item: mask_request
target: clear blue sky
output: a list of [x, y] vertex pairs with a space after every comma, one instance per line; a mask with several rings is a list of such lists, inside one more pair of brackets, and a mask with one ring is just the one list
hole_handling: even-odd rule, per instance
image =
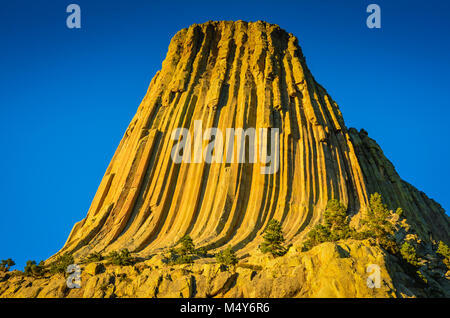
[[[0, 186], [1, 210], [0, 232], [2, 236], [0, 246], [0, 259], [13, 257], [21, 270], [27, 259], [44, 260], [62, 247], [74, 223], [84, 218], [107, 166], [152, 77], [160, 67], [171, 38], [179, 29], [210, 20], [263, 20], [277, 24], [298, 37], [309, 66], [317, 81], [325, 87], [341, 107], [347, 126], [366, 129], [371, 137], [377, 140], [402, 177], [442, 204], [445, 209], [450, 208], [447, 183], [450, 179], [449, 152], [450, 20], [450, 1], [429, 0], [425, 1], [316, 1], [306, 0], [284, 1], [233, 1], [110, 1], [87, 0], [23, 1], [1, 1], [0, 8], [0, 164], [2, 171]], [[81, 6], [82, 27], [79, 31], [66, 28], [66, 5], [76, 3]], [[377, 30], [366, 28], [366, 6], [375, 2], [381, 6], [382, 28]]]

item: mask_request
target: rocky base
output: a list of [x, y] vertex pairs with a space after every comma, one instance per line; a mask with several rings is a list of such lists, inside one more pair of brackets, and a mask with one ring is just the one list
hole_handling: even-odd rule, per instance
[[[102, 262], [82, 265], [81, 289], [69, 289], [62, 274], [41, 278], [25, 277], [17, 272], [3, 273], [0, 277], [0, 298], [65, 298], [150, 297], [167, 298], [190, 297], [256, 297], [395, 297], [450, 297], [450, 278], [443, 269], [421, 266], [422, 278], [406, 268], [401, 261], [368, 241], [358, 241], [348, 240], [335, 243], [323, 243], [307, 252], [300, 252], [293, 246], [285, 256], [276, 258], [256, 252], [234, 267], [227, 268], [216, 263], [211, 259], [201, 259], [192, 264], [170, 266], [164, 263], [163, 255], [155, 255], [151, 259], [140, 262], [132, 266], [121, 266], [109, 265]], [[377, 271], [367, 272], [369, 264], [379, 265], [380, 274], [379, 287], [368, 287], [368, 277]]]

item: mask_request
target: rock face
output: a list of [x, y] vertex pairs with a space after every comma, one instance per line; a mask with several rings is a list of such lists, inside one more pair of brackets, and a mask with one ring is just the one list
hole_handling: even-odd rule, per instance
[[[144, 257], [171, 246], [185, 234], [190, 234], [197, 246], [216, 250], [230, 244], [242, 255], [257, 247], [262, 232], [270, 219], [280, 219], [288, 243], [297, 243], [321, 218], [328, 199], [337, 199], [348, 205], [351, 215], [356, 217], [367, 207], [370, 193], [380, 192], [390, 208], [402, 207], [414, 230], [424, 237], [449, 242], [450, 223], [441, 206], [400, 178], [377, 144], [363, 131], [347, 129], [337, 104], [315, 80], [307, 67], [296, 37], [274, 25], [259, 21], [254, 23], [221, 21], [191, 26], [178, 32], [171, 41], [166, 59], [150, 84], [149, 89], [124, 135], [101, 182], [86, 218], [75, 225], [61, 253], [70, 252], [79, 258], [93, 251], [102, 252], [126, 248]], [[279, 128], [279, 170], [273, 174], [260, 174], [261, 163], [174, 163], [171, 157], [172, 148], [179, 141], [170, 139], [173, 129], [181, 127], [193, 131], [195, 120], [202, 120], [203, 131], [214, 126], [225, 132], [227, 128]]]
[[[325, 205], [331, 199], [337, 199], [347, 205], [352, 222], [356, 227], [368, 204], [370, 194], [380, 192], [391, 210], [401, 206], [412, 230], [424, 240], [440, 240], [450, 243], [450, 220], [440, 205], [401, 179], [378, 145], [365, 132], [346, 127], [338, 105], [315, 80], [308, 68], [296, 37], [274, 25], [259, 21], [255, 23], [223, 21], [193, 25], [180, 31], [173, 37], [161, 69], [154, 77], [144, 98], [122, 139], [101, 182], [86, 218], [75, 225], [65, 245], [50, 261], [63, 253], [70, 252], [78, 259], [94, 252], [106, 253], [126, 247], [139, 257], [146, 259], [173, 246], [184, 234], [189, 234], [197, 246], [216, 251], [230, 245], [244, 259], [256, 250], [261, 241], [261, 235], [270, 219], [280, 220], [288, 244], [298, 245], [312, 227], [322, 220]], [[210, 163], [195, 160], [195, 146], [191, 149], [195, 162], [174, 162], [171, 155], [173, 147], [180, 141], [172, 139], [173, 129], [186, 128], [192, 133], [200, 120], [203, 133], [209, 128], [217, 128], [224, 132], [229, 128], [278, 129], [279, 133], [269, 143], [278, 146], [279, 160], [275, 173], [261, 174], [262, 161], [238, 163], [221, 160]], [[278, 293], [275, 279], [262, 281], [260, 272], [253, 278], [270, 285], [264, 292], [252, 288], [230, 291], [224, 287], [229, 279], [235, 281], [252, 273], [243, 272], [224, 277], [203, 290], [203, 294], [259, 296], [332, 295], [369, 296], [348, 285], [315, 286], [309, 281], [308, 292], [298, 286]], [[190, 280], [179, 282], [177, 289], [159, 277], [145, 279], [152, 286], [141, 295], [151, 295], [157, 283], [159, 292], [167, 287], [167, 295], [172, 295], [170, 289], [191, 296]], [[297, 276], [308, 282], [307, 262], [304, 258], [286, 277]], [[89, 269], [97, 281], [89, 280], [93, 297], [102, 292], [94, 288], [107, 273], [97, 274], [97, 266]], [[65, 294], [65, 290], [48, 285], [42, 289], [53, 295]], [[208, 278], [198, 277], [197, 287], [209, 283]], [[385, 296], [389, 295], [391, 283], [387, 277]], [[203, 152], [210, 141], [200, 140]], [[262, 146], [263, 141], [256, 139], [256, 147]], [[39, 291], [29, 290], [33, 295]]]

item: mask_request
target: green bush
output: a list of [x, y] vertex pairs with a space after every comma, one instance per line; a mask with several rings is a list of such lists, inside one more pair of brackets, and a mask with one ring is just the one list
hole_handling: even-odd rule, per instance
[[109, 254], [108, 253], [107, 260], [108, 258], [110, 264], [125, 266], [132, 265], [134, 262], [134, 260], [130, 253], [128, 249], [125, 248], [120, 251], [121, 252], [113, 251]]
[[330, 200], [327, 204], [324, 216], [323, 224], [316, 225], [308, 234], [303, 246], [303, 250], [308, 250], [317, 245], [324, 242], [336, 241], [354, 236], [354, 231], [350, 228], [348, 219], [346, 206], [337, 200]]
[[190, 255], [175, 255], [171, 261], [170, 260], [170, 264], [176, 265], [187, 264], [193, 263], [193, 257]]
[[205, 247], [196, 249], [192, 239], [189, 235], [186, 235], [180, 239], [177, 243], [176, 248], [170, 248], [170, 257], [168, 261], [169, 264], [184, 264], [193, 263], [194, 257], [198, 256], [203, 257], [207, 255], [207, 251]]
[[389, 221], [388, 217], [390, 216], [391, 212], [383, 202], [380, 193], [373, 193], [370, 198], [370, 205], [366, 215], [363, 219], [361, 223], [365, 226], [365, 230], [366, 236], [374, 238], [380, 243], [389, 238], [393, 234], [394, 230], [393, 224]]
[[16, 265], [14, 261], [10, 258], [6, 260], [1, 260], [0, 265], [0, 272], [8, 272], [12, 266]]
[[238, 262], [238, 260], [234, 252], [231, 247], [227, 247], [226, 249], [216, 254], [216, 261], [220, 264], [227, 265], [236, 265]]
[[74, 259], [72, 255], [68, 253], [59, 256], [58, 257], [54, 262], [50, 264], [50, 273], [54, 274], [61, 273], [66, 273], [67, 267], [70, 265], [74, 264]]
[[[363, 230], [360, 235], [365, 238], [373, 238], [382, 247], [391, 253], [394, 254], [398, 253], [398, 246], [395, 241], [394, 236], [394, 231], [395, 229], [393, 224], [389, 219], [392, 213], [383, 202], [381, 195], [378, 193], [373, 193], [370, 198], [370, 206], [365, 216], [361, 222], [363, 226]], [[400, 217], [403, 213], [403, 210], [399, 208], [395, 211]]]
[[269, 222], [267, 227], [264, 232], [263, 239], [264, 237], [264, 242], [261, 244], [260, 249], [263, 253], [270, 253], [274, 256], [281, 256], [285, 254], [287, 250], [282, 244], [284, 243], [285, 239], [282, 232], [281, 224], [277, 220], [273, 219], [269, 221]]
[[26, 262], [26, 265], [23, 272], [25, 276], [31, 276], [35, 277], [42, 276], [44, 273], [44, 262], [42, 261], [38, 264], [36, 264], [36, 261], [32, 260], [30, 260]]
[[180, 245], [181, 245], [177, 250], [179, 254], [184, 255], [191, 254], [195, 254], [195, 246], [192, 239], [189, 235], [186, 235], [180, 239], [178, 243]]
[[404, 260], [410, 264], [414, 266], [418, 266], [418, 259], [417, 254], [415, 249], [412, 245], [407, 242], [404, 242], [400, 249], [400, 253]]
[[199, 248], [195, 250], [195, 252], [198, 256], [205, 257], [208, 255], [207, 249], [204, 247], [200, 248]]
[[329, 232], [329, 236], [331, 241], [337, 241], [343, 239], [349, 238], [351, 235], [351, 230], [349, 225], [349, 221], [347, 215], [347, 207], [337, 200], [330, 200], [327, 205], [324, 215], [325, 226]]
[[325, 226], [321, 224], [318, 224], [308, 233], [307, 238], [303, 245], [303, 250], [308, 250], [317, 245], [324, 242], [330, 241], [330, 237], [331, 237], [329, 229]]
[[[393, 237], [394, 231], [394, 226], [389, 219], [392, 213], [383, 202], [380, 194], [375, 193], [371, 195], [368, 209], [361, 221], [363, 227], [361, 231], [357, 231], [350, 227], [349, 220], [347, 214], [347, 208], [337, 200], [332, 200], [328, 202], [324, 215], [324, 219], [322, 223], [315, 226], [308, 234], [303, 246], [303, 251], [308, 250], [317, 245], [324, 242], [337, 241], [343, 239], [352, 238], [357, 240], [361, 240], [369, 238], [375, 239], [378, 244], [393, 254], [399, 253], [398, 247]], [[395, 213], [402, 217], [403, 210], [398, 208]]]
[[442, 256], [444, 264], [450, 269], [450, 249], [446, 244], [441, 241], [440, 240], [436, 253]]
[[84, 264], [96, 262], [99, 262], [103, 260], [103, 256], [99, 253], [98, 252], [94, 252], [90, 254], [85, 258], [83, 259], [81, 263]]

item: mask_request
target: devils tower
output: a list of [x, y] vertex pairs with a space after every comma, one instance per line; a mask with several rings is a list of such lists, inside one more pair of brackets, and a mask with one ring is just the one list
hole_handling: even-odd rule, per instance
[[[275, 219], [281, 223], [287, 246], [292, 246], [288, 254], [295, 253], [311, 229], [323, 220], [325, 208], [329, 200], [336, 199], [345, 204], [352, 226], [359, 227], [362, 216], [369, 206], [370, 195], [378, 191], [390, 209], [402, 208], [412, 234], [429, 243], [436, 241], [450, 242], [450, 221], [441, 206], [401, 178], [375, 141], [365, 131], [347, 127], [337, 104], [322, 86], [316, 82], [308, 67], [296, 37], [275, 25], [264, 22], [220, 21], [193, 25], [178, 32], [171, 41], [160, 71], [153, 77], [147, 92], [129, 125], [103, 177], [85, 219], [75, 224], [64, 246], [50, 261], [68, 252], [78, 260], [94, 252], [104, 254], [125, 248], [144, 260], [170, 249], [185, 235], [189, 235], [197, 247], [217, 252], [230, 245], [241, 259], [254, 255], [262, 241], [262, 235], [270, 220]], [[170, 153], [178, 141], [171, 138], [174, 129], [184, 128], [192, 132], [196, 121], [201, 121], [203, 131], [215, 127], [224, 132], [229, 128], [278, 129], [279, 166], [275, 173], [260, 174], [261, 162], [174, 162]], [[264, 294], [246, 292], [244, 287], [233, 296], [292, 296], [296, 295], [335, 296], [334, 291], [301, 292]], [[346, 246], [352, 255], [353, 242]], [[202, 152], [209, 142], [202, 141]], [[356, 290], [352, 296], [365, 295]], [[324, 268], [327, 262], [321, 257]]]
[[[161, 69], [154, 77], [143, 100], [122, 139], [99, 187], [86, 218], [75, 225], [62, 251], [82, 256], [93, 251], [100, 252], [125, 248], [146, 255], [171, 246], [185, 234], [189, 234], [197, 245], [212, 248], [231, 245], [241, 252], [257, 247], [259, 237], [270, 219], [280, 220], [288, 242], [299, 242], [310, 227], [319, 222], [328, 199], [337, 199], [347, 205], [351, 214], [356, 215], [366, 207], [371, 193], [380, 192], [390, 207], [402, 207], [417, 231], [425, 238], [431, 233], [437, 239], [449, 241], [449, 222], [440, 206], [400, 178], [377, 144], [362, 131], [347, 128], [337, 104], [315, 80], [308, 68], [296, 37], [275, 25], [262, 22], [249, 23], [239, 22], [210, 22], [183, 29], [173, 37]], [[215, 127], [224, 131], [228, 128], [279, 128], [280, 169], [274, 174], [260, 174], [258, 163], [174, 163], [169, 154], [176, 142], [170, 138], [172, 130], [181, 127], [193, 130], [194, 120], [201, 120], [205, 129]]]

